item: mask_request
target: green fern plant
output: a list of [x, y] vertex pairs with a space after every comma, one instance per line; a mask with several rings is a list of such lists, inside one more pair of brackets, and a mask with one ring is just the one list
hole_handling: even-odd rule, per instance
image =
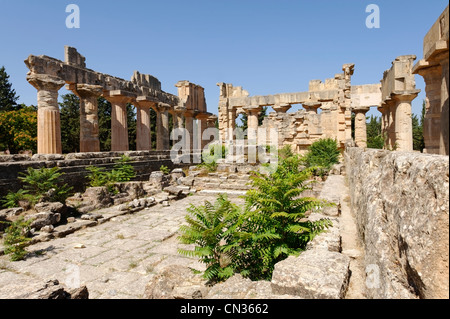
[[64, 173], [60, 172], [60, 167], [34, 169], [29, 167], [26, 174], [21, 172], [19, 178], [24, 184], [24, 188], [30, 196], [28, 198], [34, 204], [40, 199], [47, 195], [50, 190], [54, 188], [54, 191], [48, 200], [52, 202], [60, 202], [64, 203], [72, 190], [72, 187], [61, 183], [60, 178]]
[[21, 217], [10, 224], [10, 226], [6, 229], [5, 234], [4, 241], [5, 249], [4, 251], [6, 255], [10, 254], [10, 261], [18, 261], [23, 259], [27, 255], [27, 251], [25, 249], [26, 244], [30, 241], [30, 238], [27, 238], [26, 235], [30, 230], [30, 226], [33, 221], [33, 218], [26, 221]]
[[5, 208], [12, 208], [20, 206], [19, 203], [21, 201], [28, 201], [30, 198], [28, 191], [21, 189], [19, 191], [15, 192], [8, 192], [4, 199], [0, 201]]
[[226, 252], [227, 243], [232, 239], [234, 228], [237, 224], [240, 213], [239, 207], [233, 204], [227, 199], [226, 195], [220, 195], [214, 204], [207, 201], [202, 205], [197, 207], [192, 204], [188, 209], [188, 214], [185, 218], [187, 225], [181, 225], [180, 230], [181, 235], [178, 238], [181, 243], [186, 244], [195, 244], [194, 250], [178, 249], [179, 253], [186, 256], [199, 258], [201, 262], [206, 264], [207, 268], [203, 276], [211, 282], [216, 282], [225, 280], [234, 274], [234, 265], [229, 261], [235, 259]]
[[170, 173], [170, 170], [167, 166], [163, 165], [160, 167], [160, 171], [164, 173], [163, 174], [167, 175], [168, 174]]
[[327, 219], [312, 222], [307, 219], [308, 214], [323, 206], [330, 205], [325, 201], [310, 197], [300, 197], [303, 192], [312, 188], [311, 177], [314, 169], [307, 169], [300, 172], [298, 168], [301, 162], [299, 156], [289, 156], [280, 160], [277, 170], [271, 175], [256, 173], [252, 178], [254, 189], [248, 191], [245, 197], [246, 203], [246, 213], [242, 218], [243, 222], [241, 226], [241, 241], [235, 248], [239, 250], [238, 268], [243, 276], [256, 280], [263, 279], [270, 281], [275, 264], [291, 255], [298, 255], [315, 236], [333, 224]]

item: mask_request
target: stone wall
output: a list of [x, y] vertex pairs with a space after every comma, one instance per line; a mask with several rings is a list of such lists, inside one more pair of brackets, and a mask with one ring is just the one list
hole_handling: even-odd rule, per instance
[[350, 190], [352, 209], [356, 217], [359, 234], [365, 247], [366, 285], [366, 293], [369, 298], [449, 298], [449, 158], [445, 156], [406, 152], [395, 152], [356, 148], [346, 148], [345, 161]]
[[171, 161], [169, 151], [132, 151], [128, 152], [114, 152], [92, 153], [75, 153], [64, 155], [52, 154], [54, 155], [39, 155], [37, 154], [32, 157], [25, 155], [8, 155], [0, 156], [0, 197], [4, 196], [9, 191], [16, 191], [22, 187], [21, 183], [18, 179], [19, 173], [27, 171], [29, 166], [36, 169], [45, 167], [50, 168], [55, 166], [60, 167], [64, 175], [62, 176], [65, 182], [74, 187], [74, 191], [84, 191], [84, 187], [87, 181], [85, 177], [89, 171], [85, 169], [89, 166], [103, 167], [107, 170], [112, 170], [117, 160], [124, 154], [129, 156], [132, 160], [131, 164], [134, 168], [137, 175], [135, 180], [148, 180], [152, 171], [158, 171], [161, 166], [164, 165], [170, 168], [182, 167], [184, 164], [176, 165]]

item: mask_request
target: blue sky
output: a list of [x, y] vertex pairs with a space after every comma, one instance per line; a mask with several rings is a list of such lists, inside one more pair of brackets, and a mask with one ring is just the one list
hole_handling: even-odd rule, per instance
[[[355, 63], [355, 73], [352, 79], [352, 85], [379, 83], [385, 70], [389, 69], [393, 60], [399, 55], [416, 54], [419, 60], [422, 56], [423, 38], [449, 2], [442, 0], [368, 0], [321, 0], [311, 1], [289, 0], [268, 1], [264, 0], [201, 0], [129, 1], [101, 0], [90, 1], [80, 0], [62, 1], [0, 0], [0, 64], [5, 66], [21, 103], [36, 104], [36, 91], [25, 79], [28, 70], [23, 62], [30, 54], [45, 55], [64, 60], [64, 45], [75, 46], [86, 58], [87, 68], [130, 80], [134, 70], [154, 75], [161, 81], [163, 90], [176, 95], [174, 84], [180, 80], [188, 80], [204, 87], [209, 111], [217, 114], [219, 90], [215, 83], [225, 82], [244, 87], [252, 95], [263, 95], [289, 92], [306, 91], [310, 80], [334, 77], [345, 63]], [[66, 29], [66, 6], [72, 3], [79, 5], [81, 16], [79, 29]], [[380, 29], [368, 29], [365, 24], [368, 14], [364, 10], [371, 3], [379, 5], [381, 22]], [[425, 94], [423, 78], [416, 76], [417, 87], [423, 91], [413, 103], [413, 112], [419, 114]], [[63, 88], [59, 94], [68, 93]]]

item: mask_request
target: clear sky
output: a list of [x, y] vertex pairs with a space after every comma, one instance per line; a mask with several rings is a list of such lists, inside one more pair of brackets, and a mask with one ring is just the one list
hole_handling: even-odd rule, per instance
[[[129, 80], [135, 70], [155, 76], [161, 81], [163, 90], [173, 94], [177, 93], [174, 84], [180, 80], [188, 80], [204, 87], [209, 111], [217, 114], [219, 90], [215, 83], [224, 82], [244, 87], [251, 95], [263, 95], [290, 92], [307, 91], [309, 81], [315, 79], [324, 80], [342, 72], [342, 64], [355, 63], [355, 73], [352, 79], [353, 85], [379, 83], [385, 70], [389, 69], [393, 60], [400, 55], [415, 54], [419, 60], [423, 55], [423, 38], [449, 2], [442, 0], [317, 0], [313, 1], [295, 0], [190, 0], [138, 1], [94, 0], [44, 0], [40, 1], [22, 0], [0, 0], [0, 66], [4, 65], [21, 103], [36, 104], [36, 91], [25, 79], [28, 70], [23, 61], [30, 55], [45, 55], [64, 60], [64, 45], [76, 47], [86, 58], [87, 68]], [[68, 29], [65, 22], [68, 15], [65, 11], [67, 5], [73, 3], [80, 7], [80, 29]], [[368, 29], [365, 24], [368, 14], [365, 8], [370, 4], [379, 5], [381, 24], [379, 29]], [[423, 78], [416, 76], [416, 85], [422, 92], [413, 103], [413, 112], [419, 115], [425, 94]], [[68, 93], [63, 88], [59, 94]]]

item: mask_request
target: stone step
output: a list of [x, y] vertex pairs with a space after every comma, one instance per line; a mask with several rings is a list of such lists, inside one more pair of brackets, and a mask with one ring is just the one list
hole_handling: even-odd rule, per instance
[[214, 195], [225, 194], [229, 196], [242, 196], [246, 194], [246, 191], [237, 190], [215, 189], [209, 189], [207, 190], [202, 190], [197, 193], [197, 194], [202, 195]]

